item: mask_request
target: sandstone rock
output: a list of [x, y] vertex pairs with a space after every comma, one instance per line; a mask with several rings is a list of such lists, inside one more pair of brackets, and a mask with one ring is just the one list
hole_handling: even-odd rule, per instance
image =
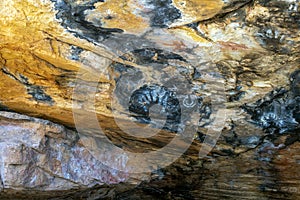
[[0, 132], [1, 134], [1, 185], [2, 190], [24, 190], [40, 192], [47, 191], [66, 191], [77, 188], [79, 190], [85, 189], [96, 185], [115, 184], [129, 181], [129, 175], [109, 168], [96, 160], [86, 148], [82, 145], [76, 132], [67, 129], [61, 126], [48, 121], [8, 112], [1, 112]]
[[[252, 198], [257, 199], [281, 198], [292, 199], [299, 197], [297, 149], [299, 142], [299, 47], [300, 9], [298, 0], [270, 1], [266, 0], [192, 1], [162, 0], [144, 1], [122, 0], [92, 1], [67, 0], [1, 0], [0, 5], [0, 36], [0, 100], [1, 116], [0, 126], [1, 150], [1, 185], [3, 198], [20, 198], [32, 195], [36, 199], [48, 197], [67, 198], [79, 197], [84, 198], [151, 199], [155, 198], [176, 199]], [[148, 152], [157, 152], [171, 142], [169, 150], [147, 159]], [[172, 161], [170, 166], [161, 166], [158, 161]], [[139, 169], [146, 170], [146, 173], [137, 174], [131, 173]], [[199, 158], [199, 149], [209, 155]], [[159, 133], [151, 137], [137, 137], [154, 133]], [[130, 157], [131, 152], [137, 153], [140, 157]], [[118, 149], [106, 144], [107, 139]], [[172, 138], [181, 138], [174, 145]]]

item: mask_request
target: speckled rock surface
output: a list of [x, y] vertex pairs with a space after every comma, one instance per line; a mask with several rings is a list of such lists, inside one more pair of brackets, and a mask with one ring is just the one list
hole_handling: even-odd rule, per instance
[[[299, 86], [300, 52], [300, 2], [296, 0], [271, 1], [267, 0], [237, 0], [199, 1], [155, 0], [143, 1], [137, 0], [107, 1], [89, 0], [1, 0], [0, 5], [0, 110], [11, 112], [1, 112], [0, 130], [1, 146], [1, 198], [25, 198], [35, 193], [34, 198], [70, 198], [95, 199], [99, 198], [132, 199], [237, 199], [298, 199], [300, 194], [299, 173], [299, 154], [300, 92]], [[122, 160], [126, 155], [112, 152], [105, 158], [108, 163], [121, 155], [122, 172], [107, 168], [99, 160], [93, 149], [99, 136], [90, 118], [85, 116], [86, 112], [96, 117], [105, 135], [120, 149], [141, 153], [158, 150], [170, 142], [172, 138], [182, 134], [187, 125], [194, 118], [184, 112], [193, 110], [199, 115], [191, 135], [193, 141], [186, 152], [170, 165], [161, 169], [153, 164], [152, 173], [138, 174], [125, 173], [131, 168]], [[157, 136], [147, 138], [135, 137], [122, 131], [123, 126], [130, 132], [137, 132], [149, 123], [150, 131], [162, 130]], [[198, 158], [199, 149], [206, 145], [208, 137], [215, 146], [205, 158]], [[213, 124], [218, 120], [217, 110], [225, 116], [221, 124]], [[210, 129], [221, 129], [220, 135], [215, 139]], [[170, 152], [160, 155], [166, 159], [177, 151], [172, 147]], [[105, 152], [105, 147], [95, 145], [98, 153]], [[78, 120], [81, 116], [85, 120], [78, 131]], [[136, 159], [131, 166], [144, 166]], [[62, 189], [67, 194], [63, 197], [59, 194]], [[161, 107], [151, 109], [154, 104]], [[78, 132], [84, 133], [84, 140]], [[162, 124], [164, 118], [168, 123]]]
[[[2, 192], [1, 196], [3, 196], [11, 190], [30, 193], [34, 197], [38, 197], [42, 195], [55, 197], [56, 195], [65, 196], [58, 191], [71, 191], [75, 189], [79, 191], [98, 185], [103, 186], [117, 184], [123, 182], [129, 182], [129, 175], [107, 167], [95, 159], [81, 143], [77, 133], [73, 131], [48, 121], [29, 117], [9, 112], [0, 112], [1, 121], [0, 124], [1, 142], [0, 146], [1, 150], [1, 188]], [[47, 191], [54, 194], [44, 195]]]

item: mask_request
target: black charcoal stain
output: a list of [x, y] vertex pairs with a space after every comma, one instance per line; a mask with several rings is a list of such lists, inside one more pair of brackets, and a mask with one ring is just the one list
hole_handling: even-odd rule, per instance
[[296, 96], [300, 96], [300, 70], [296, 70], [298, 71], [293, 72], [291, 76], [290, 75], [291, 87], [291, 91], [293, 95], [293, 96], [298, 97]]
[[279, 30], [276, 29], [278, 28], [270, 27], [263, 27], [257, 32], [256, 37], [262, 46], [267, 49], [271, 51], [273, 51], [277, 53], [287, 54], [290, 53], [289, 47], [288, 49], [285, 45], [286, 41], [287, 42], [285, 38], [287, 37]]
[[[210, 119], [212, 112], [212, 106], [210, 102], [204, 102], [202, 98], [198, 98], [198, 110], [200, 114], [199, 122], [199, 126], [200, 128], [204, 128], [211, 123], [211, 119]], [[197, 139], [202, 142], [203, 142], [206, 136], [206, 130], [205, 132], [200, 129], [197, 132], [198, 137]]]
[[158, 113], [154, 113], [158, 116], [166, 115], [167, 119], [165, 124], [163, 128], [170, 131], [174, 132], [178, 132], [178, 125], [181, 120], [181, 110], [179, 101], [177, 98], [175, 93], [167, 89], [166, 87], [157, 85], [145, 85], [140, 88], [134, 91], [130, 98], [129, 105], [129, 111], [135, 114], [135, 118], [140, 122], [145, 123], [150, 123], [151, 121], [149, 111], [150, 111], [150, 107], [156, 104], [161, 106], [163, 108]]
[[[127, 108], [140, 123], [152, 123], [149, 114], [150, 107], [156, 104], [162, 107], [161, 113], [159, 115], [166, 115], [166, 121], [163, 129], [177, 133], [180, 122], [181, 111], [179, 101], [174, 93], [165, 87], [157, 84], [149, 85], [145, 85], [139, 88], [135, 88], [144, 77], [142, 72], [138, 69], [118, 63], [112, 65], [113, 70], [119, 74], [118, 76], [114, 77], [116, 82], [116, 88], [122, 88], [120, 89], [115, 89], [115, 93], [120, 103], [123, 107], [128, 104], [125, 103], [129, 101], [129, 108]], [[140, 65], [158, 65], [162, 67], [167, 65], [169, 59], [175, 60], [185, 61], [182, 57], [177, 54], [153, 48], [146, 48], [142, 49], [136, 49], [127, 54], [120, 56], [123, 59], [133, 61]]]
[[39, 102], [46, 103], [52, 105], [53, 103], [53, 99], [48, 95], [44, 92], [43, 87], [35, 85], [26, 85], [28, 94], [30, 94], [34, 99], [35, 100]]
[[172, 0], [152, 0], [148, 2], [150, 3], [148, 4], [153, 5], [154, 9], [152, 10], [150, 20], [151, 18], [151, 26], [154, 27], [166, 28], [167, 27], [175, 21], [175, 20], [180, 18], [181, 16], [181, 12], [177, 8], [172, 5]]
[[77, 37], [88, 40], [90, 42], [101, 41], [109, 38], [112, 34], [117, 33], [122, 33], [123, 30], [115, 28], [105, 28], [96, 26], [92, 23], [85, 20], [85, 11], [88, 10], [95, 9], [94, 4], [98, 2], [104, 2], [97, 0], [87, 1], [83, 3], [79, 4], [74, 0], [66, 1], [68, 0], [51, 0], [54, 4], [57, 11], [56, 18], [61, 21], [61, 25], [71, 32], [75, 34]]
[[2, 66], [1, 70], [3, 73], [15, 80], [19, 82], [25, 86], [27, 90], [27, 93], [31, 95], [33, 98], [35, 100], [39, 102], [44, 103], [51, 105], [53, 105], [54, 101], [53, 100], [49, 95], [45, 93], [43, 88], [44, 87], [31, 84], [29, 82], [27, 77], [21, 74], [20, 74], [17, 76], [10, 72], [7, 68], [3, 67]]
[[234, 148], [240, 145], [239, 138], [235, 130], [236, 125], [232, 120], [231, 123], [229, 125], [230, 128], [229, 129], [225, 129], [225, 131], [223, 131], [222, 136], [224, 139], [226, 143], [230, 144]]
[[136, 88], [136, 86], [143, 78], [144, 77], [142, 72], [138, 70], [134, 69], [126, 69], [126, 71], [122, 71], [120, 76], [115, 78], [116, 84], [115, 94], [119, 101], [120, 105], [126, 108], [129, 101], [130, 96]]
[[291, 106], [294, 106], [293, 115], [293, 116], [298, 123], [300, 123], [300, 70], [296, 70], [291, 76], [291, 94], [292, 92], [291, 98], [295, 99], [294, 100], [292, 105], [291, 103]]
[[233, 89], [227, 90], [226, 92], [228, 93], [227, 97], [229, 102], [238, 101], [244, 96], [246, 92], [241, 90], [242, 88], [242, 86], [237, 86]]
[[201, 72], [196, 68], [194, 68], [194, 71], [192, 75], [192, 79], [195, 80], [200, 79], [202, 76]]
[[12, 111], [9, 109], [10, 108], [6, 106], [1, 103], [1, 100], [0, 102], [0, 111]]
[[82, 48], [75, 46], [72, 45], [71, 48], [71, 52], [70, 50], [71, 56], [70, 55], [71, 60], [79, 61], [78, 60], [80, 59], [80, 55], [83, 50]]
[[[111, 66], [113, 77], [116, 82], [116, 87], [114, 91], [120, 105], [127, 110], [141, 123], [149, 123], [154, 126], [157, 125], [150, 123], [152, 122], [149, 115], [150, 108], [154, 105], [158, 105], [162, 107], [161, 113], [154, 113], [154, 115], [162, 115], [166, 117], [166, 121], [163, 128], [173, 132], [181, 132], [183, 126], [182, 121], [188, 120], [190, 116], [187, 116], [181, 112], [180, 101], [186, 110], [193, 111], [199, 110], [201, 116], [200, 120], [204, 122], [203, 125], [207, 124], [211, 121], [208, 120], [212, 111], [210, 103], [203, 103], [203, 99], [198, 96], [191, 97], [189, 93], [187, 88], [190, 83], [186, 77], [188, 73], [191, 77], [201, 78], [201, 72], [193, 70], [189, 73], [182, 65], [189, 64], [183, 57], [177, 54], [154, 48], [144, 48], [142, 49], [136, 49], [119, 57], [123, 58], [122, 59], [131, 61], [147, 68], [149, 68], [160, 73], [160, 77], [156, 77], [158, 82], [154, 83], [148, 80], [145, 83], [143, 72], [139, 69], [119, 63], [113, 63]], [[179, 64], [176, 69], [181, 76], [179, 77], [170, 77], [168, 71], [164, 72], [161, 70], [169, 66], [170, 60], [172, 63], [177, 60]], [[176, 94], [176, 91], [184, 91], [183, 94]]]
[[137, 64], [144, 64], [149, 62], [154, 63], [167, 64], [169, 59], [174, 59], [187, 62], [186, 61], [183, 57], [177, 54], [170, 52], [166, 52], [162, 50], [153, 48], [146, 48], [142, 49], [139, 49], [132, 51], [133, 55], [137, 57]]
[[263, 128], [266, 132], [270, 134], [274, 134], [278, 133], [281, 134], [289, 132], [294, 132], [300, 129], [300, 118], [299, 120], [300, 107], [299, 84], [300, 80], [299, 71], [296, 71], [291, 75], [290, 90], [282, 88], [277, 89], [268, 94], [265, 98], [259, 100], [253, 104], [247, 104], [242, 107], [251, 115], [253, 122]]
[[276, 53], [285, 54], [290, 54], [298, 52], [299, 47], [300, 43], [292, 39], [298, 34], [300, 26], [300, 12], [299, 1], [293, 1], [295, 2], [287, 1], [273, 1], [259, 0], [258, 3], [268, 9], [268, 15], [263, 15], [259, 16], [254, 22], [250, 22], [250, 24], [255, 26], [259, 29], [255, 35], [263, 48], [272, 51]]
[[[169, 52], [154, 48], [144, 48], [140, 49], [136, 49], [129, 52], [119, 57], [125, 60], [130, 61], [140, 65], [142, 66], [144, 65], [146, 66], [155, 68], [156, 70], [160, 70], [165, 67], [168, 66], [169, 60], [176, 60], [181, 61], [187, 63], [187, 61], [181, 56], [177, 54], [170, 52]], [[128, 86], [132, 85], [136, 85], [138, 81], [139, 81], [144, 77], [141, 71], [138, 69], [128, 65], [126, 65], [119, 63], [113, 63], [111, 67], [114, 71], [115, 77], [113, 77], [117, 83], [117, 85], [119, 80], [124, 79], [128, 82]]]
[[22, 83], [27, 85], [28, 83], [29, 85], [28, 78], [27, 77], [21, 74], [19, 74], [20, 82], [22, 82]]
[[200, 98], [198, 98], [199, 111], [200, 115], [199, 123], [200, 127], [204, 127], [211, 121], [206, 121], [209, 120], [212, 113], [212, 106], [210, 102], [203, 102], [203, 100], [200, 96]]

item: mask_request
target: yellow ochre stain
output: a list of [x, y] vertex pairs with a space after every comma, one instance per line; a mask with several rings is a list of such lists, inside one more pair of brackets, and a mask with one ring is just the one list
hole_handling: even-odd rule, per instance
[[193, 29], [189, 27], [183, 26], [179, 26], [181, 27], [176, 27], [169, 30], [177, 35], [181, 35], [186, 37], [187, 36], [192, 40], [196, 42], [203, 43], [207, 43], [211, 42], [207, 40], [199, 35], [196, 31], [196, 30]]
[[96, 10], [99, 14], [101, 17], [101, 22], [103, 27], [108, 28], [118, 28], [130, 33], [141, 33], [146, 30], [149, 26], [146, 19], [143, 18], [134, 13], [137, 8], [134, 8], [138, 6], [139, 5], [136, 5], [127, 0], [108, 0], [104, 2], [100, 2], [95, 4]]
[[180, 10], [182, 14], [182, 17], [172, 24], [171, 27], [180, 26], [182, 25], [191, 23], [204, 20], [209, 19], [213, 17], [221, 11], [224, 4], [222, 0], [173, 0], [173, 4], [176, 8]]

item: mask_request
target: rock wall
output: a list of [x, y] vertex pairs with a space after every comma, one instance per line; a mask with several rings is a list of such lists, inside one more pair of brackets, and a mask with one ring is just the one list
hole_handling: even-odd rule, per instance
[[24, 199], [30, 197], [38, 199], [46, 198], [119, 199], [213, 199], [217, 198], [272, 199], [298, 199], [300, 192], [298, 170], [300, 79], [300, 2], [296, 0], [271, 1], [259, 0], [178, 1], [174, 0], [129, 1], [125, 0], [88, 1], [72, 0], [1, 0], [0, 5], [0, 96], [1, 198]]

